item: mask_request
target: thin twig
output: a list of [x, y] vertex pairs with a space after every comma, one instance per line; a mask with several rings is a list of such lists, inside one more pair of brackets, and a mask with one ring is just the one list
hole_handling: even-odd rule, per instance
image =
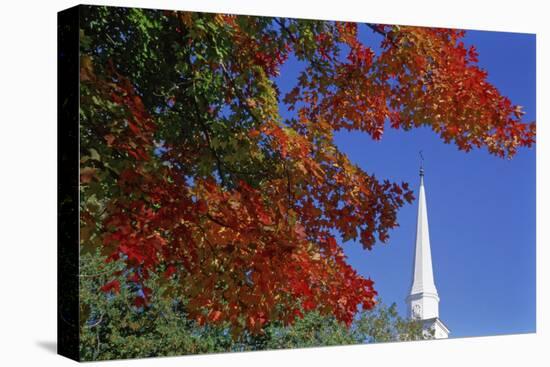
[[213, 217], [211, 214], [207, 213], [206, 216], [207, 218], [216, 223], [220, 225], [221, 226], [228, 228], [232, 228], [230, 226]]
[[99, 317], [101, 318], [95, 323], [91, 325], [86, 325], [86, 327], [91, 328], [92, 328], [100, 324], [103, 320], [103, 318], [105, 314], [103, 314]]

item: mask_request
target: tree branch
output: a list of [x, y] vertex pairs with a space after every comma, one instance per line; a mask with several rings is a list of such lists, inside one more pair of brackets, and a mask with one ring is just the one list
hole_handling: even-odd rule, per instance
[[395, 47], [397, 47], [398, 46], [393, 39], [389, 38], [389, 36], [387, 32], [384, 32], [379, 29], [375, 24], [367, 23], [364, 24], [372, 30], [372, 31], [381, 35], [385, 38], [388, 39], [391, 44]]
[[229, 228], [231, 229], [232, 228], [228, 225], [213, 217], [211, 214], [207, 213], [206, 216], [209, 219], [219, 225], [224, 227]]

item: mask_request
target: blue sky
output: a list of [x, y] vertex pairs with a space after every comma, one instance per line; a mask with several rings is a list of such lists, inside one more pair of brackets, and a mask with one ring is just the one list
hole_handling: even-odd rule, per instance
[[[535, 148], [523, 149], [511, 160], [505, 160], [489, 155], [484, 149], [466, 153], [460, 151], [453, 145], [446, 145], [432, 130], [421, 128], [407, 132], [387, 129], [382, 140], [376, 143], [367, 134], [342, 132], [336, 134], [336, 143], [342, 151], [369, 173], [375, 173], [377, 177], [409, 182], [417, 193], [419, 161], [418, 151], [422, 150], [425, 158], [425, 180], [435, 281], [440, 297], [440, 316], [455, 337], [535, 332]], [[490, 81], [516, 104], [524, 106], [524, 121], [535, 121], [535, 35], [478, 31], [468, 31], [464, 43], [475, 45], [479, 53], [479, 64], [488, 71]], [[400, 227], [391, 232], [388, 245], [377, 244], [371, 252], [363, 250], [359, 243], [349, 242], [343, 245], [349, 261], [361, 274], [374, 280], [375, 286], [385, 303], [396, 302], [402, 315], [406, 314], [405, 299], [411, 284], [417, 202], [402, 208], [397, 216]], [[277, 81], [283, 92], [295, 83], [295, 76], [300, 67], [292, 57], [284, 66]], [[366, 44], [375, 44], [380, 39], [366, 29], [360, 34]]]

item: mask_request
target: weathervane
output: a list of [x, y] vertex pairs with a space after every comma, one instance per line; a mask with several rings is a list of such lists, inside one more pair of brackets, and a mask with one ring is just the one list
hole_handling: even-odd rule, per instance
[[424, 159], [422, 152], [422, 150], [420, 150], [419, 153], [421, 161], [420, 162], [420, 176], [424, 176], [424, 171], [423, 167]]

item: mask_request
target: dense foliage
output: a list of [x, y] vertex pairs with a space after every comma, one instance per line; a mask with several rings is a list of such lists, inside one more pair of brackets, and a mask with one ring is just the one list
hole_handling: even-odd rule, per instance
[[[187, 317], [181, 323], [196, 323], [206, 333], [228, 326], [231, 336], [264, 335], [269, 324], [287, 326], [312, 313], [351, 327], [358, 311], [374, 308], [376, 292], [372, 281], [359, 275], [347, 262], [336, 236], [346, 241], [356, 239], [368, 250], [378, 241], [385, 242], [396, 223], [397, 209], [414, 198], [407, 184], [381, 180], [351, 162], [334, 144], [333, 132], [343, 129], [366, 132], [374, 139], [381, 139], [386, 126], [405, 130], [424, 125], [465, 151], [481, 146], [497, 156], [510, 157], [521, 147], [534, 143], [535, 124], [521, 122], [522, 111], [487, 82], [487, 73], [476, 66], [476, 51], [460, 42], [465, 32], [456, 30], [119, 8], [85, 7], [81, 15], [80, 181], [82, 254], [100, 252], [110, 263], [119, 265], [102, 285], [103, 294], [92, 293], [98, 304], [111, 305], [118, 296], [134, 308], [168, 308], [176, 301]], [[283, 95], [275, 83], [281, 66], [292, 55], [304, 66], [293, 89]], [[173, 341], [177, 350], [210, 351], [183, 328]], [[369, 36], [381, 38], [381, 53], [377, 55], [358, 37], [358, 27], [367, 27]], [[132, 330], [132, 315], [118, 307], [118, 318]], [[226, 335], [214, 332], [215, 344], [225, 349]], [[139, 328], [158, 328], [163, 323], [142, 323]], [[100, 322], [95, 313], [90, 322]]]
[[262, 334], [243, 333], [236, 338], [231, 335], [231, 325], [227, 322], [216, 325], [200, 325], [186, 313], [186, 300], [157, 297], [161, 290], [175, 285], [173, 280], [161, 282], [154, 279], [146, 281], [154, 290], [149, 304], [143, 308], [133, 305], [133, 284], [120, 277], [120, 291], [107, 297], [99, 290], [114, 271], [125, 267], [121, 262], [104, 263], [104, 257], [88, 254], [82, 257], [81, 295], [82, 315], [80, 354], [84, 361], [192, 354], [307, 347], [429, 339], [434, 334], [425, 333], [420, 322], [402, 319], [398, 314], [395, 305], [387, 306], [380, 301], [373, 310], [365, 310], [357, 314], [350, 327], [330, 315], [322, 315], [317, 311], [304, 312], [304, 316], [291, 325], [285, 325], [277, 321], [266, 323]]

